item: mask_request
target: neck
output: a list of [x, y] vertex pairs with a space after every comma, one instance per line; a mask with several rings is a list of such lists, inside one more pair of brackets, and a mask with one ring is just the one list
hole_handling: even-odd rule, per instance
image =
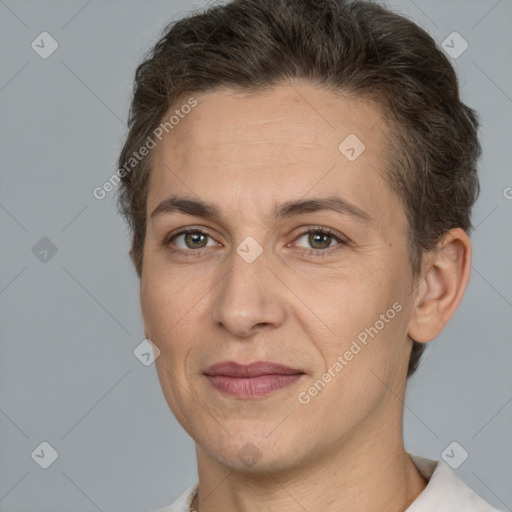
[[404, 511], [425, 488], [426, 482], [414, 465], [404, 449], [401, 428], [396, 429], [397, 435], [391, 439], [387, 430], [378, 432], [360, 425], [357, 432], [351, 435], [352, 439], [343, 439], [326, 454], [322, 454], [315, 460], [309, 460], [299, 467], [274, 473], [268, 472], [256, 474], [236, 471], [220, 464], [205, 453], [201, 448], [197, 447], [199, 482], [199, 494], [192, 507], [199, 512], [208, 512], [220, 510], [227, 512], [260, 512], [272, 510], [283, 512], [302, 510], [321, 510], [325, 512], [345, 512], [357, 510], [368, 512], [400, 512]]

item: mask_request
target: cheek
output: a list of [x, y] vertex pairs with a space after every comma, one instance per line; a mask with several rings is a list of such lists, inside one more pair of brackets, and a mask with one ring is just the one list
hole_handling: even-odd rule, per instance
[[162, 341], [171, 336], [183, 319], [185, 319], [199, 301], [202, 294], [202, 283], [189, 278], [186, 271], [180, 269], [179, 273], [163, 261], [165, 256], [150, 255], [144, 262], [144, 268], [141, 280], [140, 300], [142, 313], [145, 325], [155, 338], [160, 337]]
[[146, 334], [160, 350], [160, 355], [155, 361], [159, 381], [166, 402], [176, 418], [186, 431], [189, 431], [189, 418], [194, 407], [194, 400], [190, 401], [190, 394], [191, 390], [185, 391], [188, 387], [190, 352], [197, 327], [196, 323], [192, 321], [195, 305], [199, 299], [195, 300], [186, 291], [191, 289], [185, 287], [163, 270], [158, 272], [155, 266], [150, 269], [146, 269], [146, 273], [141, 281], [141, 292], [140, 299]]
[[385, 400], [397, 372], [404, 363], [401, 355], [405, 346], [404, 339], [406, 326], [405, 309], [399, 300], [393, 301], [395, 294], [387, 293], [368, 295], [361, 293], [351, 294], [349, 298], [344, 294], [339, 293], [329, 304], [332, 314], [326, 321], [336, 334], [323, 337], [319, 337], [312, 329], [309, 334], [319, 355], [315, 373], [301, 389], [301, 399], [310, 401], [307, 406], [313, 425], [322, 424], [334, 436], [339, 435], [341, 429], [350, 429], [365, 418]]
[[[191, 357], [193, 353], [197, 352], [197, 340], [204, 339], [204, 333], [209, 311], [207, 305], [209, 300], [208, 291], [214, 287], [207, 279], [199, 279], [190, 275], [187, 269], [180, 269], [179, 272], [167, 265], [158, 265], [154, 264], [146, 267], [141, 283], [141, 307], [146, 334], [160, 350], [160, 355], [156, 362], [166, 369], [181, 382], [185, 382], [194, 371], [196, 365], [195, 361], [196, 357]], [[166, 378], [165, 382], [168, 388], [176, 384], [168, 381], [167, 377], [162, 373], [162, 377]]]
[[[156, 361], [157, 369], [160, 364], [159, 375], [162, 371], [164, 366], [174, 374], [176, 368], [177, 354], [185, 349], [184, 344], [180, 342], [179, 332], [181, 325], [180, 318], [186, 318], [184, 301], [177, 298], [174, 286], [170, 279], [156, 273], [146, 272], [141, 281], [140, 302], [145, 334], [160, 350], [160, 354]], [[162, 374], [161, 378], [166, 376]]]
[[[377, 272], [378, 276], [366, 272], [360, 271], [325, 280], [320, 279], [307, 285], [297, 286], [297, 296], [305, 297], [313, 312], [307, 319], [303, 316], [303, 327], [313, 342], [326, 369], [333, 366], [340, 356], [343, 360], [343, 372], [350, 367], [365, 368], [368, 374], [370, 368], [386, 373], [391, 367], [397, 351], [403, 343], [406, 326], [406, 313], [399, 285], [389, 273]], [[309, 321], [310, 316], [314, 321]]]
[[161, 348], [161, 335], [164, 328], [164, 320], [167, 319], [168, 327], [171, 325], [172, 319], [166, 315], [168, 300], [168, 293], [164, 283], [155, 281], [153, 274], [144, 269], [144, 273], [141, 280], [140, 300], [141, 310], [145, 328], [146, 334], [149, 338]]

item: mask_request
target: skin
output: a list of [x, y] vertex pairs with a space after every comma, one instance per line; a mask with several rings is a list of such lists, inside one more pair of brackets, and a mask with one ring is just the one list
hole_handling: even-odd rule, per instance
[[[225, 88], [197, 95], [198, 104], [153, 150], [140, 295], [145, 334], [160, 350], [156, 365], [163, 393], [175, 417], [195, 441], [199, 475], [199, 496], [193, 507], [201, 511], [333, 511], [403, 511], [427, 485], [404, 450], [402, 431], [403, 403], [411, 338], [424, 343], [436, 337], [457, 308], [469, 280], [472, 250], [467, 234], [458, 228], [447, 232], [434, 251], [424, 255], [420, 276], [412, 276], [407, 249], [407, 218], [401, 202], [384, 179], [387, 126], [379, 106], [363, 100], [329, 92], [307, 83], [283, 84], [262, 94], [248, 95]], [[281, 363], [305, 372], [297, 383], [252, 401], [224, 395], [212, 387], [203, 373], [209, 365], [228, 360], [246, 364], [261, 360]], [[396, 302], [403, 307], [333, 379], [305, 405], [298, 401], [299, 393], [309, 389], [347, 350], [358, 334], [374, 324]], [[341, 197], [372, 217], [367, 221], [326, 209], [275, 220], [271, 215], [275, 205], [289, 200]], [[212, 203], [219, 209], [220, 218], [205, 218], [176, 211], [150, 216], [157, 205], [172, 195]], [[355, 134], [367, 147], [355, 161], [349, 161], [337, 147], [350, 134]], [[250, 264], [235, 250], [250, 235], [263, 250]], [[330, 227], [345, 244], [328, 235], [312, 242], [302, 230]], [[202, 244], [184, 236], [171, 237], [184, 227], [194, 227], [207, 234]], [[250, 464], [241, 456], [249, 450], [257, 455]], [[185, 254], [171, 252], [181, 248]]]

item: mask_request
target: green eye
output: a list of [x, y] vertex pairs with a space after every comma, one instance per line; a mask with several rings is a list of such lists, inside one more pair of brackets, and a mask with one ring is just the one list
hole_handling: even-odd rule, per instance
[[169, 240], [169, 243], [173, 242], [179, 249], [191, 250], [204, 248], [208, 246], [215, 245], [215, 242], [208, 244], [209, 235], [203, 232], [195, 230], [195, 231], [182, 232], [175, 235]]
[[333, 236], [327, 233], [319, 232], [309, 232], [307, 240], [311, 247], [315, 249], [324, 249], [329, 247], [334, 240]]
[[[297, 245], [315, 251], [324, 251], [336, 245], [345, 244], [346, 242], [326, 229], [310, 229], [302, 233], [297, 239]], [[304, 246], [299, 240], [304, 239]]]
[[187, 248], [193, 249], [205, 247], [207, 243], [207, 235], [198, 232], [196, 233], [188, 233], [184, 234], [184, 242]]

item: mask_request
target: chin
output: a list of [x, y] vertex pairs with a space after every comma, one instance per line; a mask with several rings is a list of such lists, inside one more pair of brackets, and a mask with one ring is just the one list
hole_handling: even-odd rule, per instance
[[283, 430], [278, 436], [275, 432], [267, 435], [268, 429], [262, 435], [262, 429], [252, 430], [247, 428], [242, 435], [226, 435], [221, 439], [210, 438], [206, 440], [197, 439], [196, 441], [209, 456], [225, 466], [242, 473], [249, 473], [254, 475], [261, 474], [277, 473], [289, 470], [296, 466], [306, 454], [302, 453], [305, 448], [302, 436], [298, 431], [293, 433]]

